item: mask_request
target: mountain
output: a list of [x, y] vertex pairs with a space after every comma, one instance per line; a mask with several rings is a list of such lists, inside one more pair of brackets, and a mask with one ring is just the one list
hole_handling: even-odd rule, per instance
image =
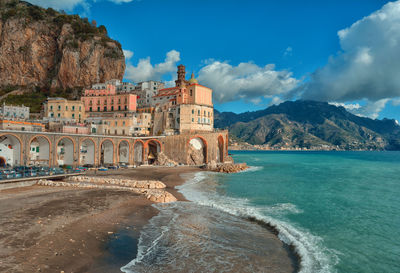
[[95, 22], [89, 22], [87, 18], [82, 19], [77, 15], [68, 15], [56, 11], [50, 8], [44, 9], [23, 1], [11, 0], [0, 0], [0, 89], [35, 87], [53, 90], [66, 90], [81, 87], [87, 87], [94, 83], [102, 82], [112, 79], [122, 79], [125, 68], [125, 60], [120, 43], [108, 37], [106, 28], [102, 25], [97, 27]]
[[284, 148], [334, 149], [356, 150], [360, 149], [387, 150], [400, 150], [400, 127], [396, 121], [391, 119], [375, 120], [369, 118], [357, 116], [349, 112], [343, 107], [339, 107], [323, 102], [298, 100], [300, 101], [288, 101], [259, 111], [237, 114], [230, 112], [222, 112], [215, 111], [214, 124], [215, 128], [228, 128], [233, 139], [238, 141], [277, 149]]

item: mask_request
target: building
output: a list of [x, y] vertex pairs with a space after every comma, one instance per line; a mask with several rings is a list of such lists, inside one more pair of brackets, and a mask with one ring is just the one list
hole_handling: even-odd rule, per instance
[[10, 120], [24, 120], [29, 119], [30, 112], [30, 108], [23, 105], [22, 106], [18, 106], [6, 105], [4, 102], [3, 104], [0, 108], [0, 118]]
[[101, 89], [86, 89], [84, 92], [84, 96], [81, 97], [81, 100], [84, 105], [84, 108], [88, 116], [92, 117], [95, 116], [100, 116], [108, 112], [132, 112], [136, 111], [136, 95], [127, 93], [119, 94], [116, 91], [116, 85], [111, 84], [107, 84]]
[[8, 130], [27, 131], [41, 132], [45, 131], [45, 125], [41, 123], [35, 122], [22, 121], [10, 120], [0, 120], [0, 130]]
[[54, 132], [70, 134], [90, 134], [91, 130], [90, 131], [90, 126], [80, 123], [65, 123], [53, 122], [49, 122], [48, 127], [49, 125], [49, 131]]
[[178, 78], [175, 82], [175, 87], [162, 89], [153, 98], [153, 106], [155, 107], [153, 132], [157, 135], [162, 134], [166, 135], [187, 133], [204, 132], [209, 132], [213, 131], [214, 117], [212, 99], [212, 89], [198, 84], [193, 73], [190, 80], [185, 80], [186, 74], [184, 65], [178, 65]]
[[84, 105], [81, 101], [77, 100], [68, 100], [64, 98], [48, 98], [44, 105], [44, 120], [51, 122], [68, 122], [79, 123], [84, 121], [86, 117], [86, 114]]
[[140, 108], [145, 108], [149, 107], [153, 105], [153, 97], [157, 95], [159, 90], [164, 88], [164, 83], [156, 81], [145, 81], [147, 82], [142, 82], [138, 83], [133, 92], [133, 93], [137, 95], [137, 107]]

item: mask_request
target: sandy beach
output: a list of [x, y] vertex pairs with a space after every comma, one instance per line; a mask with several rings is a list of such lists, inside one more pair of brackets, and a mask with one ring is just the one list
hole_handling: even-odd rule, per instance
[[[137, 240], [144, 225], [158, 212], [145, 197], [131, 192], [114, 190], [49, 187], [35, 185], [28, 187], [11, 189], [0, 191], [0, 272], [120, 272], [119, 268], [134, 258], [128, 255], [136, 252]], [[156, 167], [144, 167], [136, 169], [127, 169], [104, 172], [97, 172], [96, 176], [128, 177], [140, 180], [150, 179], [159, 180], [167, 185], [167, 190], [173, 194], [180, 201], [185, 201], [183, 195], [176, 191], [174, 187], [183, 183], [181, 174], [198, 172], [199, 168], [187, 167], [172, 168]], [[128, 253], [115, 255], [111, 251], [110, 243], [121, 243], [117, 237], [125, 235], [130, 244], [124, 248], [132, 248]], [[286, 260], [291, 264], [289, 255]]]

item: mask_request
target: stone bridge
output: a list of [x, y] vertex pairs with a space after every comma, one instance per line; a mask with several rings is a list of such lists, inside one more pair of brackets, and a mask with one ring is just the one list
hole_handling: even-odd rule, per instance
[[101, 135], [63, 134], [64, 133], [20, 131], [0, 130], [0, 166], [7, 164], [12, 166], [23, 165], [39, 165], [52, 167], [65, 165], [72, 166], [98, 166], [122, 164], [131, 165], [153, 164], [158, 160], [161, 153], [167, 158], [182, 164], [200, 165], [211, 161], [222, 162], [227, 158], [228, 131], [199, 133], [180, 135], [164, 136], [137, 137]]

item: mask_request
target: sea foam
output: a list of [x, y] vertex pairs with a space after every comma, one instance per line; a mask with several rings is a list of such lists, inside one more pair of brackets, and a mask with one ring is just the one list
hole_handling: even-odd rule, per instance
[[[209, 206], [239, 217], [261, 221], [272, 227], [278, 232], [278, 238], [288, 245], [293, 246], [300, 259], [300, 273], [310, 273], [314, 272], [323, 273], [327, 273], [336, 272], [333, 267], [338, 263], [338, 258], [337, 253], [323, 246], [323, 239], [303, 229], [292, 224], [288, 221], [275, 218], [269, 215], [282, 215], [291, 213], [294, 214], [302, 213], [302, 210], [289, 203], [279, 204], [269, 207], [256, 207], [251, 205], [247, 199], [243, 198], [233, 198], [218, 194], [215, 190], [205, 191], [205, 184], [213, 184], [212, 180], [217, 179], [213, 173], [199, 172], [184, 184], [178, 187], [179, 191], [189, 200], [198, 204], [205, 206]], [[256, 171], [260, 169], [256, 168], [251, 171]]]

